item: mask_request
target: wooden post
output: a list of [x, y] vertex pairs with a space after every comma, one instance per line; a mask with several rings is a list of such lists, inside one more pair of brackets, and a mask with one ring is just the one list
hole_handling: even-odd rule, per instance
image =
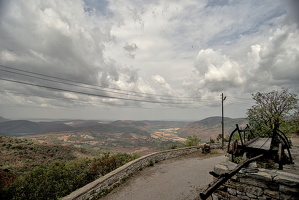
[[279, 166], [279, 170], [283, 170], [283, 165], [282, 161], [283, 157], [282, 159], [283, 154], [283, 150], [282, 143], [279, 143], [278, 158]]
[[226, 96], [225, 98], [222, 92], [222, 149], [224, 149], [224, 114], [223, 103], [226, 98]]

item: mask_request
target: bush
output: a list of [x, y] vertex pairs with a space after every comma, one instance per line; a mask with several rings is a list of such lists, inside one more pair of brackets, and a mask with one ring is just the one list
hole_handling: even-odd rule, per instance
[[135, 154], [119, 153], [113, 154], [109, 152], [105, 152], [100, 158], [94, 159], [89, 170], [89, 174], [90, 172], [93, 176], [100, 177], [98, 176], [103, 176], [108, 173], [125, 164], [126, 163], [131, 161], [139, 157], [139, 155]]
[[[118, 153], [114, 154], [110, 153], [104, 153], [100, 158], [92, 160], [87, 158], [70, 161], [56, 161], [48, 165], [43, 164], [35, 168], [28, 172], [26, 172], [21, 175], [8, 187], [1, 189], [0, 187], [0, 200], [22, 200], [24, 199], [29, 200], [53, 200], [58, 199], [67, 195], [73, 191], [85, 185], [94, 180], [101, 175], [104, 175], [121, 166], [126, 163], [139, 157], [139, 155], [135, 154]], [[2, 176], [7, 180], [11, 180], [7, 178], [6, 174]]]
[[188, 136], [186, 141], [185, 142], [185, 146], [189, 147], [192, 146], [198, 146], [201, 141], [202, 140], [197, 137], [198, 136], [193, 135], [192, 136]]
[[56, 162], [52, 163], [48, 166], [44, 165], [39, 166], [28, 172], [18, 177], [14, 183], [10, 187], [5, 190], [3, 195], [1, 199], [10, 199], [14, 200], [29, 199], [44, 199], [57, 199], [61, 197], [65, 196], [70, 193], [76, 189], [85, 185], [92, 180], [92, 176], [88, 174], [86, 169], [89, 163], [87, 159], [83, 159], [85, 160], [81, 160], [66, 162]]

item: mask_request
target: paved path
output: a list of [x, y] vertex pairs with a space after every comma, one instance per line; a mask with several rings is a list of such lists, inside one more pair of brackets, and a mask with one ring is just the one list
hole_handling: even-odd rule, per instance
[[213, 170], [214, 165], [215, 165], [226, 160], [225, 156], [206, 157], [197, 155], [167, 160], [155, 164], [154, 166], [146, 168], [135, 175], [122, 185], [114, 190], [109, 194], [100, 200], [193, 200], [197, 198], [201, 190], [203, 190], [212, 181], [212, 177], [208, 172]]

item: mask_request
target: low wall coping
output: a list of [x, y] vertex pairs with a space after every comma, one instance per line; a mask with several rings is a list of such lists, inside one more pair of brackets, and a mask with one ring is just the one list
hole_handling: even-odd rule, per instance
[[[292, 187], [299, 187], [299, 175], [294, 174], [282, 171], [283, 170], [273, 170], [260, 168], [256, 168], [258, 172], [247, 172], [244, 168], [238, 172], [237, 177], [248, 177], [257, 179], [265, 181], [270, 181]], [[231, 170], [237, 166], [238, 165], [229, 161], [225, 161], [227, 162], [224, 162], [214, 166], [214, 172], [220, 175], [221, 174], [229, 172]]]

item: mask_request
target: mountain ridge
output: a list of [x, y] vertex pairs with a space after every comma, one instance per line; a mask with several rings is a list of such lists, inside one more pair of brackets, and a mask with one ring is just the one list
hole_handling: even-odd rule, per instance
[[[63, 121], [41, 122], [33, 122], [25, 120], [13, 120], [0, 123], [0, 135], [15, 137], [20, 137], [34, 140], [39, 142], [59, 145], [92, 148], [107, 150], [111, 150], [121, 152], [146, 154], [165, 149], [169, 149], [172, 144], [181, 144], [191, 135], [196, 135], [204, 142], [208, 142], [212, 139], [216, 139], [221, 132], [221, 117], [215, 116], [206, 118], [202, 120], [193, 122], [173, 121], [154, 121], [144, 120], [140, 121], [126, 120], [108, 121], [86, 120]], [[246, 124], [247, 120], [242, 118], [236, 119], [225, 117], [224, 119], [225, 135], [227, 135], [235, 128], [235, 124], [242, 126]]]
[[[222, 117], [216, 116], [212, 117], [209, 117], [202, 120], [193, 122], [183, 127], [178, 130], [178, 134], [182, 136], [186, 136], [193, 135], [197, 136], [204, 141], [208, 141], [211, 139], [216, 139], [218, 135], [222, 133]], [[235, 118], [235, 119], [227, 117], [224, 117], [224, 134], [227, 136], [234, 130], [236, 126], [234, 125], [239, 124], [240, 126], [244, 126], [248, 123], [247, 119], [243, 118]]]
[[0, 122], [3, 122], [8, 121], [10, 120], [5, 118], [1, 116], [0, 117]]

